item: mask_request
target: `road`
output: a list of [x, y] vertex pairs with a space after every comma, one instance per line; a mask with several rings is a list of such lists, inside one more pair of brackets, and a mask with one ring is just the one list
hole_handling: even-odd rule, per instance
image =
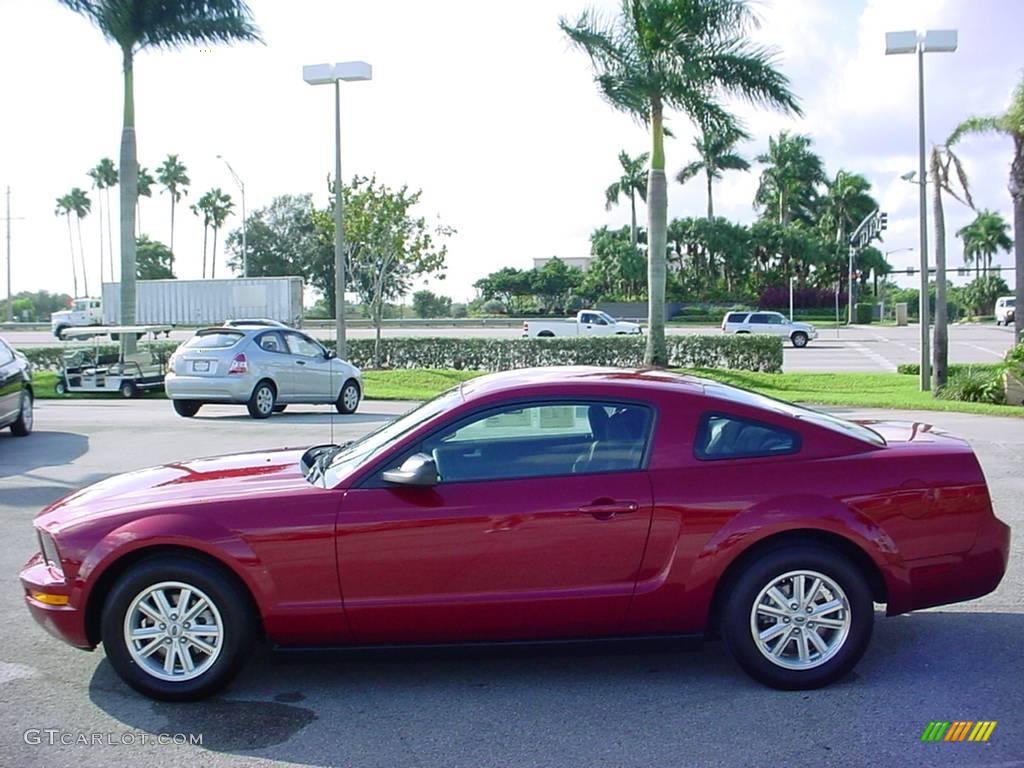
[[[870, 325], [836, 329], [821, 329], [819, 338], [804, 349], [795, 349], [788, 345], [784, 349], [784, 370], [791, 372], [894, 372], [898, 364], [917, 362], [919, 355], [918, 326], [888, 327]], [[998, 363], [1012, 344], [1012, 329], [989, 324], [983, 325], [966, 324], [950, 326], [949, 359], [951, 363]], [[389, 337], [416, 336], [491, 338], [517, 338], [522, 334], [519, 328], [386, 328], [383, 334]], [[14, 347], [52, 345], [57, 343], [50, 333], [42, 331], [5, 332], [5, 337]], [[720, 334], [720, 329], [711, 327], [690, 328], [670, 327], [667, 332], [674, 335], [689, 334]], [[368, 328], [349, 329], [349, 338], [368, 338], [373, 336], [373, 330]], [[311, 334], [320, 338], [333, 338], [333, 329], [313, 329]], [[192, 333], [188, 331], [176, 331], [171, 334], [171, 339], [186, 340]]]
[[[166, 401], [40, 402], [35, 435], [21, 439], [0, 433], [0, 568], [5, 584], [0, 599], [0, 766], [37, 766], [355, 766], [359, 768], [534, 766], [568, 768], [703, 766], [1024, 766], [1024, 713], [1021, 677], [1024, 659], [1024, 477], [1019, 468], [1024, 436], [1016, 419], [948, 414], [916, 414], [969, 439], [983, 464], [999, 516], [1017, 529], [1008, 575], [995, 593], [973, 602], [878, 621], [869, 652], [852, 675], [827, 690], [779, 693], [759, 686], [740, 673], [717, 641], [692, 652], [557, 653], [460, 655], [440, 659], [404, 656], [360, 661], [329, 655], [254, 658], [237, 682], [221, 696], [193, 706], [147, 701], [121, 684], [99, 650], [91, 654], [68, 648], [34, 624], [23, 605], [15, 574], [36, 547], [30, 520], [41, 507], [78, 487], [122, 471], [203, 454], [323, 442], [349, 439], [403, 410], [406, 404], [367, 402], [355, 416], [332, 418], [326, 408], [295, 406], [265, 422], [250, 420], [239, 407], [209, 406], [191, 421], [175, 417]], [[931, 720], [998, 720], [988, 744], [921, 744], [920, 735]], [[114, 745], [48, 745], [45, 734], [24, 733], [29, 729], [59, 729], [65, 734], [96, 733]], [[139, 745], [161, 733], [202, 734], [203, 747]], [[859, 415], [913, 418], [915, 414], [874, 412]]]

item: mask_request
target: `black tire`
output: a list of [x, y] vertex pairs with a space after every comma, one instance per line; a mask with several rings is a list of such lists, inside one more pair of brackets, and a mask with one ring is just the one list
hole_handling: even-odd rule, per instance
[[[873, 630], [874, 614], [872, 595], [863, 575], [857, 567], [839, 553], [829, 548], [810, 545], [793, 545], [770, 551], [753, 560], [729, 585], [721, 621], [722, 636], [730, 653], [745, 672], [766, 686], [786, 690], [802, 690], [818, 688], [839, 679], [852, 669], [865, 652]], [[757, 619], [760, 632], [770, 630], [775, 624], [762, 622], [784, 622], [789, 626], [780, 630], [781, 662], [770, 661], [754, 639], [753, 613], [761, 592], [783, 577], [798, 570], [822, 576], [845, 594], [844, 607], [828, 612], [826, 618], [845, 622], [846, 629], [824, 629], [820, 624], [814, 630], [827, 649], [824, 653], [813, 648], [807, 639], [812, 616], [804, 614], [810, 609], [798, 607], [791, 620], [764, 616]], [[799, 668], [787, 668], [783, 663], [799, 664], [799, 659], [790, 661], [791, 654], [800, 650], [800, 641], [814, 654], [827, 657]], [[841, 599], [840, 593], [828, 594], [819, 590], [819, 597], [824, 600]], [[785, 588], [780, 588], [781, 595], [789, 598]], [[800, 640], [801, 626], [805, 639]]]
[[63, 340], [63, 334], [65, 330], [70, 326], [67, 325], [58, 325], [54, 330], [54, 335], [58, 340]]
[[188, 418], [195, 416], [202, 406], [201, 402], [193, 400], [182, 400], [176, 399], [171, 401], [175, 412], [180, 416]]
[[[115, 671], [130, 687], [147, 696], [165, 701], [193, 701], [202, 699], [224, 688], [236, 675], [247, 656], [257, 633], [258, 624], [249, 594], [219, 568], [205, 562], [184, 557], [162, 556], [141, 561], [130, 568], [115, 584], [104, 601], [101, 617], [101, 636], [106, 655]], [[216, 613], [206, 610], [194, 619], [195, 628], [219, 623], [221, 632], [218, 650], [207, 668], [191, 679], [167, 680], [155, 676], [134, 658], [125, 637], [125, 625], [136, 614], [131, 606], [145, 591], [159, 584], [180, 584], [192, 589], [194, 596], [201, 592], [208, 599]], [[183, 647], [198, 668], [207, 658], [188, 644], [184, 621], [170, 625], [168, 635], [173, 634], [176, 641], [184, 640]], [[166, 656], [161, 645], [150, 656], [158, 666]], [[167, 586], [168, 605], [177, 608], [171, 601], [176, 588]], [[172, 664], [177, 672], [178, 661]], [[186, 676], [182, 663], [182, 677]]]
[[268, 418], [272, 415], [276, 398], [276, 392], [270, 381], [263, 380], [256, 385], [247, 404], [247, 408], [251, 417], [255, 419], [264, 419]]
[[64, 380], [59, 380], [56, 384], [54, 389], [56, 394], [62, 396], [67, 394], [67, 386]]
[[130, 381], [126, 381], [121, 384], [119, 391], [121, 395], [126, 399], [134, 398], [138, 393], [138, 389], [134, 383]]
[[740, 331], [736, 331], [737, 335], [749, 335], [751, 331], [745, 330], [738, 330]]
[[545, 338], [552, 338], [556, 335], [553, 332], [544, 330], [538, 333], [538, 337]]
[[351, 414], [356, 411], [361, 400], [361, 391], [358, 383], [354, 379], [350, 379], [345, 382], [336, 401], [335, 406], [338, 413], [343, 414]]
[[796, 348], [802, 348], [807, 346], [809, 340], [807, 334], [803, 332], [794, 332], [791, 337], [792, 344]]
[[281, 413], [285, 411], [287, 407], [287, 404], [276, 404], [273, 408], [273, 413]]
[[32, 431], [34, 422], [33, 407], [33, 398], [31, 393], [26, 389], [22, 389], [21, 404], [18, 418], [11, 426], [11, 432], [16, 436], [22, 437], [30, 435]]

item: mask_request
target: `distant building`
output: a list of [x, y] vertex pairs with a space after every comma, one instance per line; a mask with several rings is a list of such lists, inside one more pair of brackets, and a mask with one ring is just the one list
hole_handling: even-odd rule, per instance
[[[583, 271], [587, 271], [594, 257], [588, 256], [583, 257], [558, 257], [566, 266], [576, 268]], [[555, 257], [535, 257], [533, 260], [533, 265], [535, 269], [541, 269]]]

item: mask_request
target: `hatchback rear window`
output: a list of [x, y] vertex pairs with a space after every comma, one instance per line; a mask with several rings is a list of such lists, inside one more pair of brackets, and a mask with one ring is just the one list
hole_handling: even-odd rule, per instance
[[183, 345], [185, 348], [204, 348], [223, 349], [231, 347], [240, 341], [244, 337], [244, 333], [221, 330], [212, 330], [210, 331], [200, 331]]

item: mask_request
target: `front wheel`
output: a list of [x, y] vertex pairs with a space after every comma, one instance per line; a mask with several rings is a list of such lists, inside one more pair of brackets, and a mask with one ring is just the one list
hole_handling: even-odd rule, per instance
[[788, 690], [814, 689], [829, 684], [849, 672], [864, 654], [872, 633], [874, 616], [872, 595], [860, 570], [836, 551], [815, 546], [792, 546], [768, 552], [749, 564], [730, 585], [722, 619], [722, 632], [727, 647], [740, 666], [753, 678], [770, 687]]
[[64, 380], [59, 380], [55, 386], [55, 394], [62, 396], [67, 393], [67, 386]]
[[335, 404], [337, 412], [341, 414], [350, 414], [355, 412], [359, 404], [361, 396], [360, 388], [357, 382], [353, 380], [348, 380], [343, 387]]
[[32, 432], [34, 420], [33, 409], [33, 398], [31, 393], [27, 390], [22, 391], [20, 410], [18, 418], [11, 426], [12, 433], [16, 436], [28, 436]]
[[136, 385], [130, 381], [124, 381], [120, 387], [120, 394], [126, 399], [130, 399], [136, 396], [138, 391]]
[[794, 332], [791, 338], [793, 346], [797, 348], [802, 348], [807, 346], [808, 342], [808, 334], [801, 332]]
[[205, 698], [226, 686], [240, 669], [254, 638], [256, 623], [249, 597], [237, 583], [212, 565], [187, 558], [159, 557], [139, 562], [125, 573], [109, 593], [102, 610], [101, 636], [107, 657], [117, 674], [132, 688], [153, 698], [171, 701], [190, 701]]

